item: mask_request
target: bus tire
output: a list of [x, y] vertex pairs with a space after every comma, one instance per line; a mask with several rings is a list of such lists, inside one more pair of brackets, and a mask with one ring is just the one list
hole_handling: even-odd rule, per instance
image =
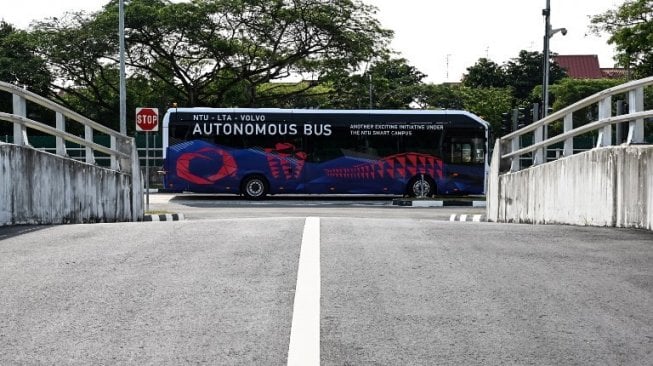
[[430, 176], [424, 175], [423, 180], [421, 175], [412, 178], [409, 182], [407, 186], [407, 192], [410, 197], [430, 197], [436, 195], [436, 186], [434, 181]]
[[251, 175], [244, 178], [241, 184], [241, 193], [248, 199], [261, 199], [267, 195], [268, 191], [268, 183], [265, 177], [261, 175]]

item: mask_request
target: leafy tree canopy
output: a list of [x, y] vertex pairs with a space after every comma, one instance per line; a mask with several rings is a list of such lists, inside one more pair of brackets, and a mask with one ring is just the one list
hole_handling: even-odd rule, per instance
[[[356, 0], [196, 0], [191, 2], [173, 3], [166, 0], [132, 0], [125, 5], [125, 17], [128, 73], [133, 77], [140, 76], [151, 82], [147, 90], [174, 97], [180, 106], [256, 106], [262, 103], [258, 94], [261, 85], [293, 75], [309, 75], [310, 79], [318, 80], [337, 70], [354, 69], [363, 61], [384, 50], [392, 33], [382, 28], [374, 16], [375, 8]], [[73, 13], [62, 19], [54, 18], [36, 25], [34, 35], [40, 53], [57, 73], [60, 80], [97, 91], [108, 86], [117, 87], [111, 75], [119, 60], [116, 32], [118, 15], [118, 0], [113, 0], [96, 14]], [[315, 86], [308, 82], [306, 89]]]
[[28, 44], [26, 32], [15, 29], [12, 25], [0, 20], [0, 81], [3, 81], [23, 86], [29, 86], [32, 91], [43, 95], [47, 94], [48, 88], [51, 81], [51, 75], [47, 69], [44, 61], [32, 53]]
[[348, 75], [346, 70], [332, 74], [330, 80], [333, 91], [331, 103], [322, 107], [352, 109], [366, 108], [383, 109], [408, 109], [419, 96], [422, 79], [426, 76], [414, 67], [408, 64], [407, 60], [402, 58], [393, 58], [386, 53], [370, 64], [368, 69], [363, 74]]
[[[467, 69], [468, 73], [463, 77], [462, 84], [469, 87], [490, 87], [499, 88], [510, 87], [512, 88], [516, 106], [526, 106], [540, 100], [537, 97], [533, 98], [532, 92], [535, 87], [542, 84], [543, 74], [543, 54], [539, 52], [529, 52], [522, 49], [517, 58], [511, 59], [500, 66], [492, 61], [482, 58], [474, 65]], [[550, 65], [549, 79], [551, 84], [566, 77], [566, 72], [562, 69], [555, 62], [551, 62]]]
[[590, 31], [596, 34], [606, 33], [610, 35], [607, 43], [615, 45], [618, 52], [616, 59], [619, 65], [632, 70], [634, 78], [641, 78], [653, 75], [653, 0], [628, 0], [615, 9], [609, 10], [604, 13], [592, 17]]
[[462, 84], [469, 87], [502, 87], [506, 86], [507, 80], [506, 70], [495, 62], [485, 58], [480, 58], [476, 64], [467, 68], [467, 74], [463, 75]]

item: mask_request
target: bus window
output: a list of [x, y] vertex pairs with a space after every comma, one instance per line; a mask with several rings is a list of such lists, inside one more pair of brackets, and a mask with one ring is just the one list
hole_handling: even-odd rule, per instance
[[484, 151], [483, 140], [479, 138], [468, 139], [456, 138], [452, 138], [450, 146], [450, 157], [451, 163], [464, 164], [480, 164], [484, 162]]

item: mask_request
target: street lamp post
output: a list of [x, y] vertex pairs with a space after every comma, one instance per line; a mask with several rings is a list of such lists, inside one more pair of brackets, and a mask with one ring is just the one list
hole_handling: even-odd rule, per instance
[[125, 50], [124, 7], [124, 0], [119, 0], [119, 45], [120, 71], [119, 80], [120, 78], [119, 87], [119, 111], [120, 109], [119, 123], [120, 133], [126, 135], [127, 131], [126, 124], [126, 92], [125, 59]]
[[556, 32], [561, 32], [563, 36], [567, 34], [567, 28], [560, 28], [552, 29], [550, 22], [550, 0], [546, 0], [546, 8], [541, 12], [545, 17], [545, 25], [543, 61], [543, 69], [542, 108], [542, 119], [548, 115], [549, 98], [548, 91], [549, 80], [550, 60], [549, 40]]

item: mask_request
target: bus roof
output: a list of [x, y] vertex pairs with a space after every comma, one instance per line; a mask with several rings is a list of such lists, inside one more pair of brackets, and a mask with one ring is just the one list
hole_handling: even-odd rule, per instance
[[371, 109], [358, 109], [354, 110], [336, 109], [294, 109], [272, 108], [222, 108], [200, 107], [193, 107], [191, 108], [169, 108], [163, 120], [167, 120], [167, 116], [171, 113], [260, 113], [273, 114], [277, 113], [282, 114], [348, 114], [371, 115], [463, 115], [468, 117], [483, 125], [484, 127], [489, 128], [489, 123], [472, 113], [462, 110], [443, 109], [437, 110], [393, 110]]

